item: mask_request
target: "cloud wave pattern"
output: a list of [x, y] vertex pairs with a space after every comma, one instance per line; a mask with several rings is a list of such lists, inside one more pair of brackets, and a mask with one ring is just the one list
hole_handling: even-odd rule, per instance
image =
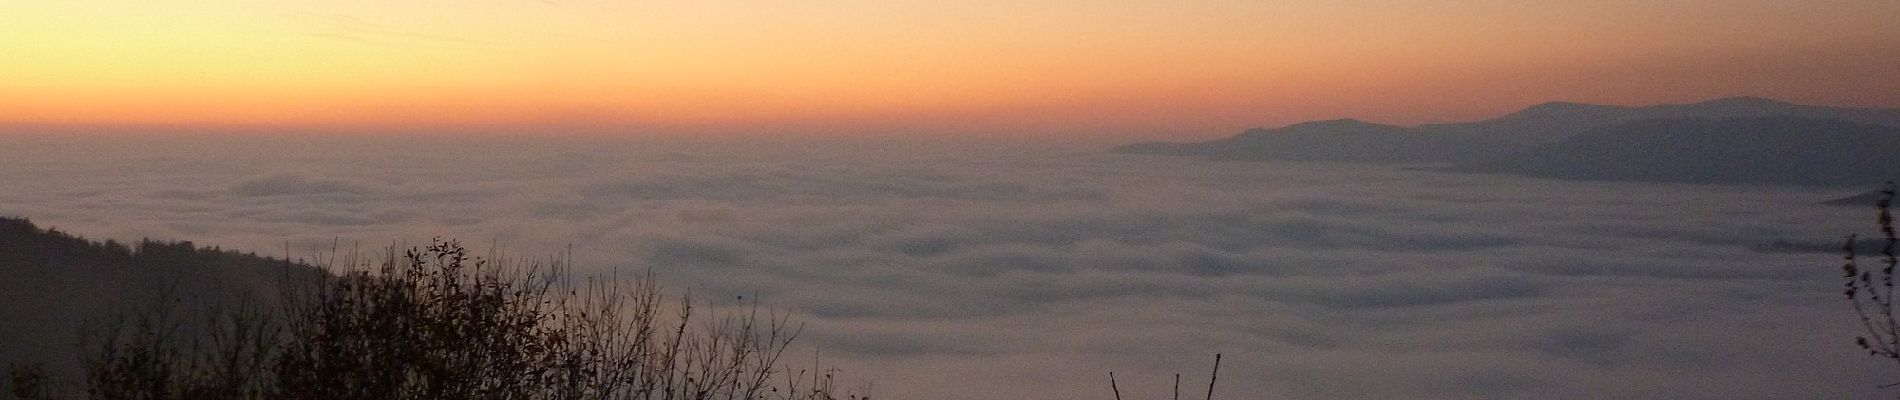
[[756, 299], [809, 322], [802, 344], [853, 378], [875, 381], [878, 397], [956, 399], [1105, 397], [1107, 373], [1113, 370], [1131, 396], [1160, 397], [1175, 373], [1203, 380], [1212, 353], [1225, 353], [1220, 391], [1237, 397], [1329, 399], [1596, 398], [1675, 399], [1860, 398], [1891, 394], [1872, 387], [1892, 380], [1879, 362], [1852, 351], [1855, 322], [1836, 292], [1833, 254], [1753, 251], [1776, 240], [1827, 241], [1870, 226], [1872, 211], [1818, 206], [1815, 202], [1842, 194], [1807, 188], [1559, 182], [1495, 176], [1441, 174], [1364, 165], [1210, 161], [1103, 154], [1100, 144], [868, 140], [782, 141], [507, 138], [230, 138], [71, 137], [0, 139], [0, 211], [100, 239], [179, 238], [272, 254], [319, 257], [335, 245], [371, 248], [451, 236], [500, 255], [533, 258], [571, 251], [587, 273], [652, 270], [677, 287], [726, 305]]

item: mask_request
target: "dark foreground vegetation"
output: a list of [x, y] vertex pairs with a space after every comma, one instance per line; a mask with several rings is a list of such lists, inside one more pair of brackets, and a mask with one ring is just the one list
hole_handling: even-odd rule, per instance
[[[867, 398], [835, 387], [830, 369], [788, 367], [783, 356], [800, 329], [785, 317], [761, 313], [756, 305], [709, 318], [701, 316], [690, 298], [668, 301], [648, 275], [625, 283], [612, 279], [573, 279], [562, 259], [525, 263], [499, 262], [471, 256], [455, 241], [437, 241], [426, 247], [388, 251], [373, 265], [352, 254], [327, 263], [328, 272], [285, 274], [303, 282], [273, 285], [274, 298], [159, 301], [87, 330], [88, 337], [80, 342], [79, 376], [69, 379], [43, 362], [10, 357], [0, 397], [26, 399], [814, 399]], [[170, 256], [182, 264], [225, 258], [276, 265], [275, 271], [302, 270], [309, 266], [181, 244], [142, 243], [138, 248], [98, 243], [32, 227], [23, 220], [4, 220], [0, 251], [44, 254], [35, 265], [65, 267], [84, 258], [88, 267], [119, 268], [129, 264], [102, 261]], [[34, 268], [25, 261], [7, 268]]]
[[[273, 309], [288, 285], [311, 285], [323, 274], [321, 269], [308, 265], [265, 256], [197, 246], [190, 242], [164, 242], [145, 240], [129, 243], [93, 241], [62, 232], [39, 228], [27, 220], [0, 217], [0, 369], [9, 364], [39, 363], [48, 374], [64, 378], [79, 376], [79, 347], [90, 337], [98, 337], [107, 327], [136, 314], [160, 311], [175, 313], [210, 305], [250, 304]], [[191, 319], [182, 315], [171, 315], [171, 319]]]
[[[1876, 223], [1880, 234], [1871, 240], [1857, 240], [1857, 235], [1848, 236], [1841, 250], [1844, 261], [1842, 265], [1843, 294], [1851, 304], [1863, 329], [1862, 334], [1855, 336], [1855, 344], [1871, 356], [1900, 364], [1900, 303], [1896, 297], [1900, 295], [1895, 289], [1897, 268], [1900, 268], [1900, 231], [1896, 230], [1892, 209], [1896, 195], [1894, 184], [1890, 181], [1886, 188], [1875, 192]], [[1859, 259], [1868, 253], [1873, 253], [1874, 265], [1864, 265]], [[1885, 389], [1900, 386], [1900, 381], [1879, 385]]]
[[1900, 234], [1896, 233], [1891, 208], [1896, 192], [1891, 186], [1878, 192], [1880, 195], [1875, 205], [1878, 211], [1876, 220], [1880, 233], [1879, 239], [1873, 244], [1878, 247], [1877, 264], [1871, 267], [1860, 265], [1857, 247], [1867, 245], [1852, 235], [1847, 239], [1843, 248], [1843, 294], [1851, 303], [1864, 329], [1864, 334], [1856, 337], [1856, 344], [1872, 356], [1900, 362], [1900, 317], [1896, 317], [1896, 311], [1900, 311], [1895, 299], [1896, 266], [1900, 266]]

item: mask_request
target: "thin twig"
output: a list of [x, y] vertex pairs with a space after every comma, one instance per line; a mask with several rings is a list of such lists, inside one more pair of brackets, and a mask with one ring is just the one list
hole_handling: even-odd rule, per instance
[[1109, 374], [1111, 385], [1111, 389], [1113, 390], [1114, 394], [1116, 400], [1121, 400], [1118, 387], [1115, 379], [1112, 370]]
[[1217, 352], [1215, 359], [1213, 370], [1210, 376], [1210, 380], [1206, 400], [1212, 400], [1215, 384], [1218, 376], [1218, 372], [1221, 358], [1221, 354]]

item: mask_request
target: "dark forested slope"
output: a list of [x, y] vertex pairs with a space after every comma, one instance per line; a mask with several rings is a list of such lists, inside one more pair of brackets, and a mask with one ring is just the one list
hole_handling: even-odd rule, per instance
[[44, 362], [57, 371], [76, 368], [79, 342], [85, 335], [103, 333], [119, 315], [173, 304], [205, 302], [235, 306], [275, 304], [284, 288], [314, 282], [321, 269], [304, 264], [215, 248], [200, 248], [190, 242], [165, 242], [142, 240], [138, 243], [98, 242], [38, 226], [25, 219], [0, 217], [0, 367], [8, 363]]

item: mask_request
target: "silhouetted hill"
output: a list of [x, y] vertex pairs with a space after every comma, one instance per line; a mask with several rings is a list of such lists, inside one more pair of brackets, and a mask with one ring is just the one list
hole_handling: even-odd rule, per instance
[[81, 331], [96, 332], [122, 313], [172, 303], [200, 301], [229, 304], [273, 304], [284, 287], [309, 283], [324, 272], [312, 266], [214, 248], [200, 248], [189, 242], [163, 242], [143, 240], [137, 243], [97, 242], [50, 229], [42, 229], [25, 219], [0, 217], [0, 367], [12, 362], [46, 362], [52, 368], [68, 374], [75, 369]]
[[1713, 119], [1791, 117], [1834, 120], [1900, 127], [1900, 109], [1864, 109], [1800, 105], [1756, 97], [1732, 97], [1697, 103], [1632, 107], [1555, 102], [1538, 105], [1495, 119], [1470, 123], [1456, 124], [1428, 125], [1420, 128], [1436, 130], [1449, 135], [1462, 135], [1474, 140], [1535, 144], [1552, 143], [1596, 129], [1636, 121], [1662, 119]]
[[1900, 109], [1866, 109], [1801, 105], [1754, 97], [1735, 97], [1690, 104], [1633, 107], [1557, 102], [1544, 103], [1493, 119], [1473, 122], [1402, 127], [1345, 120], [1302, 123], [1275, 129], [1254, 129], [1230, 138], [1198, 143], [1147, 142], [1115, 148], [1116, 153], [1193, 156], [1242, 160], [1287, 160], [1410, 163], [1468, 163], [1489, 161], [1547, 144], [1555, 143], [1600, 128], [1644, 120], [1701, 118], [1710, 119], [1786, 117], [1831, 120], [1900, 127]]
[[1769, 118], [1691, 119], [1646, 120], [1597, 129], [1582, 135], [1495, 160], [1449, 167], [1451, 171], [1503, 173], [1562, 179], [1705, 183], [1750, 183], [1812, 185], [1868, 185], [1890, 180], [1900, 172], [1900, 128], [1827, 119], [1777, 117]]

